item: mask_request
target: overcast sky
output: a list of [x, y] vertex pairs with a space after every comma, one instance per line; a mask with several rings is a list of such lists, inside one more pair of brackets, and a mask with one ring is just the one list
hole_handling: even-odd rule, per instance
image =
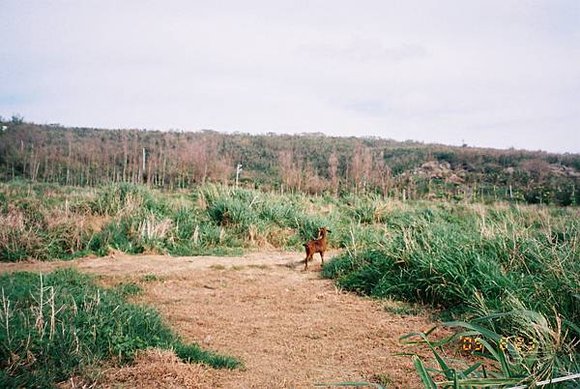
[[394, 139], [503, 148], [510, 147], [565, 152], [580, 152], [580, 0], [443, 0], [255, 1], [37, 0], [0, 0], [0, 115], [6, 118], [18, 113], [28, 121], [90, 127], [236, 131], [255, 133], [289, 133], [316, 132], [345, 136], [377, 136]]

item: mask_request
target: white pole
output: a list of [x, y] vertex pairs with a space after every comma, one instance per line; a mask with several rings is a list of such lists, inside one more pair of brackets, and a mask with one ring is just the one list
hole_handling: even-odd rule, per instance
[[240, 163], [237, 164], [236, 173], [236, 187], [238, 187], [239, 181], [239, 176], [242, 170], [242, 164]]
[[146, 149], [144, 148], [142, 149], [143, 153], [143, 159], [141, 179], [144, 184], [144, 179], [146, 172]]

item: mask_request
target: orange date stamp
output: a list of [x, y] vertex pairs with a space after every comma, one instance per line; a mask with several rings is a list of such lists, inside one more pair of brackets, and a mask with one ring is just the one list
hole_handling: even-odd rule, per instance
[[461, 337], [460, 338], [460, 344], [461, 344], [460, 348], [462, 352], [474, 352], [479, 351], [479, 352], [483, 351], [484, 348], [483, 343], [482, 344], [479, 337], [463, 336]]
[[503, 351], [510, 350], [510, 346], [514, 350], [521, 354], [528, 354], [534, 352], [538, 347], [536, 341], [532, 339], [527, 339], [521, 336], [517, 336], [513, 335], [515, 336], [503, 337], [499, 340], [499, 348]]
[[[534, 352], [538, 347], [536, 341], [532, 339], [526, 339], [525, 337], [513, 335], [514, 336], [501, 337], [498, 343], [499, 348], [503, 351], [513, 352], [514, 351], [520, 354], [528, 354]], [[460, 336], [460, 350], [463, 352], [480, 352], [484, 351], [484, 345], [482, 342], [480, 337], [474, 336]]]

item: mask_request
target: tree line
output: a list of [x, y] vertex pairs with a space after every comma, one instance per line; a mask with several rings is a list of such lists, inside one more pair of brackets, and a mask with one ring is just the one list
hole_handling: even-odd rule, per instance
[[242, 164], [239, 185], [271, 190], [338, 195], [368, 193], [403, 199], [439, 198], [461, 200], [507, 200], [564, 205], [579, 204], [580, 155], [550, 153], [539, 151], [485, 149], [472, 147], [458, 147], [409, 141], [401, 142], [379, 138], [333, 137], [320, 134], [285, 135], [253, 135], [242, 133], [227, 134], [209, 130], [195, 132], [130, 130], [110, 130], [87, 128], [68, 128], [58, 125], [37, 125], [19, 117], [0, 121], [0, 180], [18, 179], [81, 186], [95, 186], [110, 183], [127, 182], [168, 189], [185, 188], [208, 182], [235, 185], [237, 164]]

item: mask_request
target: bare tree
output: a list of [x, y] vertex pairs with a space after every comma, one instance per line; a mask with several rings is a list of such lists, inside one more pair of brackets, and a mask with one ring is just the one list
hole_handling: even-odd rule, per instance
[[334, 150], [330, 155], [328, 159], [328, 172], [332, 189], [335, 196], [338, 194], [339, 185], [338, 172], [338, 158]]
[[350, 169], [350, 177], [356, 194], [361, 188], [364, 189], [369, 179], [372, 167], [372, 156], [369, 148], [362, 146], [360, 142], [356, 144], [356, 145], [352, 155]]

